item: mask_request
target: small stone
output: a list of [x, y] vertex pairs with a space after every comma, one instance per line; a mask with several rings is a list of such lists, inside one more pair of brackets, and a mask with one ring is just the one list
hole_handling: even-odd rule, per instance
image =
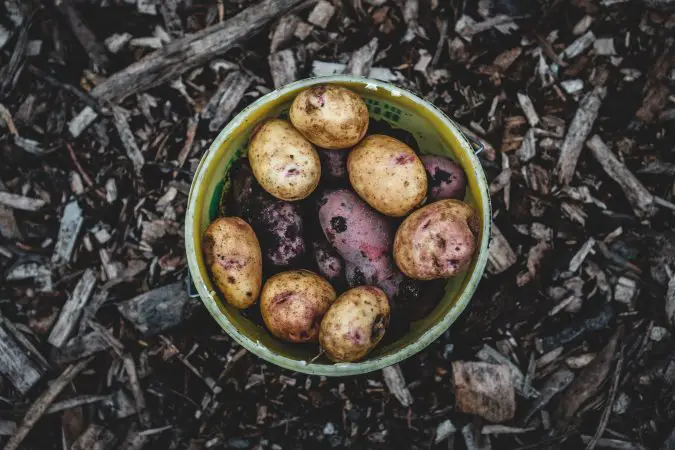
[[668, 331], [666, 328], [659, 326], [654, 326], [651, 330], [650, 335], [650, 339], [654, 341], [659, 342], [668, 335]]

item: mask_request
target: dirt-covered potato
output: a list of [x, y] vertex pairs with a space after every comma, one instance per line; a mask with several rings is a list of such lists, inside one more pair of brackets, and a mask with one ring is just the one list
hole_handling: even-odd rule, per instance
[[480, 221], [475, 211], [468, 205], [462, 201], [450, 199], [432, 203], [414, 212], [404, 220], [397, 231], [394, 242], [394, 256], [396, 264], [403, 273], [414, 279], [426, 280], [450, 277], [465, 269], [470, 263], [476, 247]]
[[260, 292], [262, 281], [262, 262], [261, 249], [257, 238], [251, 226], [239, 217], [222, 217], [213, 221], [204, 232], [202, 243], [206, 264], [217, 287], [228, 303], [237, 308], [246, 308], [256, 301]]
[[429, 184], [428, 200], [432, 202], [445, 199], [454, 199], [463, 200], [465, 196], [467, 183], [466, 175], [462, 167], [454, 161], [446, 157], [434, 155], [422, 155], [421, 159], [426, 170]]
[[294, 201], [303, 199], [309, 196], [319, 183], [321, 172], [321, 166], [319, 156], [313, 145], [306, 139], [287, 121], [279, 119], [269, 119], [259, 124], [254, 131], [250, 139], [248, 153], [250, 164], [256, 179], [264, 189], [276, 198], [287, 201]]
[[328, 149], [345, 149], [353, 146], [363, 138], [367, 130], [369, 119], [368, 112], [365, 102], [355, 93], [348, 89], [334, 85], [316, 85], [300, 93], [294, 100], [290, 109], [290, 119], [293, 125], [310, 141], [320, 147]]
[[255, 179], [250, 167], [245, 159], [236, 162], [230, 173], [232, 195], [236, 212], [252, 226], [259, 240], [265, 262], [279, 268], [296, 266], [302, 258], [305, 252], [304, 228], [300, 205], [276, 199], [263, 190]]
[[381, 289], [371, 286], [361, 286], [349, 290], [342, 294], [331, 306], [321, 322], [319, 338], [321, 347], [332, 361], [339, 362], [350, 362], [362, 359], [377, 345], [384, 335], [388, 325], [390, 316], [390, 309], [389, 302], [385, 294]]
[[296, 270], [279, 273], [268, 279], [262, 289], [260, 305], [263, 319], [270, 332], [280, 339], [294, 343], [314, 342], [318, 340], [320, 325], [324, 315], [336, 298], [336, 294], [332, 286], [324, 279], [318, 275], [308, 270]]
[[372, 207], [381, 213], [389, 216], [400, 217], [407, 214], [424, 200], [427, 192], [427, 176], [421, 160], [411, 148], [401, 141], [385, 135], [370, 135], [364, 139], [350, 152], [347, 164], [349, 179], [353, 188], [362, 199]]

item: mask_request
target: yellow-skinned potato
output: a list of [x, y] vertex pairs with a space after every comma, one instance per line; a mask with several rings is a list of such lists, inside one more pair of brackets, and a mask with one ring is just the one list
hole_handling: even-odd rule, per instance
[[213, 221], [205, 231], [202, 240], [202, 245], [206, 263], [214, 282], [229, 304], [240, 309], [246, 308], [255, 302], [259, 296], [262, 283], [262, 258], [260, 244], [251, 226], [242, 219], [237, 217], [222, 217]]
[[383, 135], [370, 135], [361, 141], [349, 154], [347, 165], [349, 179], [354, 189], [360, 197], [374, 209], [388, 216], [400, 217], [407, 214], [424, 200], [427, 192], [427, 176], [423, 163], [414, 151], [406, 144], [394, 138]]
[[287, 201], [301, 200], [309, 196], [319, 183], [321, 172], [321, 168], [319, 156], [313, 145], [306, 139], [287, 121], [279, 119], [270, 119], [259, 124], [252, 134], [249, 144], [248, 155], [253, 173], [256, 179], [265, 190], [276, 198]]
[[386, 294], [380, 289], [373, 286], [359, 286], [345, 292], [331, 305], [322, 322], [319, 337], [321, 346], [328, 358], [335, 362], [351, 362], [360, 360], [368, 354], [381, 340], [389, 323], [390, 313], [390, 306]]
[[353, 146], [363, 138], [367, 130], [369, 121], [368, 111], [365, 102], [355, 93], [348, 89], [333, 85], [317, 85], [306, 90], [297, 95], [292, 104], [290, 111], [290, 119], [293, 125], [310, 141], [320, 147], [327, 149], [345, 149]]
[[425, 206], [414, 212], [404, 220], [397, 231], [394, 241], [394, 257], [396, 264], [402, 272], [410, 278], [427, 280], [452, 277], [469, 265], [476, 247], [480, 221], [475, 211], [467, 204], [459, 200], [449, 199], [435, 202]]
[[336, 297], [335, 290], [327, 281], [318, 275], [308, 270], [294, 270], [277, 274], [267, 280], [262, 290], [260, 304], [262, 317], [269, 331], [277, 337], [288, 342], [301, 343], [318, 341], [320, 324], [326, 312]]

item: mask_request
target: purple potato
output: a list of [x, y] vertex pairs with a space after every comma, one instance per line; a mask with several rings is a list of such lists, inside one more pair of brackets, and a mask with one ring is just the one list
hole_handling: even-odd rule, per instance
[[342, 284], [345, 277], [345, 262], [340, 256], [330, 245], [325, 239], [313, 241], [313, 248], [315, 260], [319, 271], [321, 275], [333, 284]]
[[366, 263], [359, 265], [347, 262], [345, 266], [345, 271], [347, 282], [350, 287], [354, 287], [364, 285], [372, 285], [380, 288], [386, 293], [388, 298], [391, 299], [398, 295], [399, 285], [404, 277], [394, 264], [392, 258], [387, 256], [379, 259], [371, 263]]
[[252, 226], [260, 242], [265, 261], [277, 267], [287, 267], [298, 263], [305, 253], [305, 245], [303, 231], [303, 222], [300, 205], [279, 200], [266, 193], [255, 179], [248, 163], [244, 161], [238, 161], [231, 171], [231, 181], [236, 213]]
[[343, 150], [334, 150], [318, 149], [319, 156], [321, 164], [322, 172], [321, 180], [334, 183], [347, 183], [347, 159], [350, 152]]
[[445, 199], [456, 199], [463, 200], [465, 196], [467, 183], [466, 175], [461, 166], [452, 160], [441, 156], [431, 155], [422, 155], [421, 159], [427, 173], [429, 182], [428, 197], [429, 202]]

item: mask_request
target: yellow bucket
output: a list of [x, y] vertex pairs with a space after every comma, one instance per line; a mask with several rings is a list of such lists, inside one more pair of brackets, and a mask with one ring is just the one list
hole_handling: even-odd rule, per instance
[[[246, 349], [269, 362], [294, 371], [317, 375], [338, 376], [362, 374], [397, 363], [421, 351], [448, 329], [468, 304], [482, 276], [487, 260], [491, 221], [491, 209], [487, 182], [480, 163], [470, 142], [454, 122], [432, 104], [401, 88], [380, 81], [344, 75], [305, 79], [289, 84], [264, 96], [234, 117], [219, 134], [201, 160], [191, 186], [185, 224], [185, 243], [190, 274], [198, 294], [212, 316], [233, 339]], [[322, 83], [338, 84], [355, 91], [367, 102], [370, 118], [388, 122], [391, 126], [409, 131], [415, 138], [422, 153], [449, 156], [460, 164], [467, 174], [468, 186], [465, 201], [475, 207], [481, 218], [480, 234], [477, 251], [469, 268], [462, 274], [448, 280], [443, 298], [433, 311], [424, 318], [412, 324], [409, 332], [397, 341], [376, 347], [364, 360], [352, 363], [333, 363], [323, 356], [315, 360], [316, 350], [303, 345], [285, 343], [275, 338], [263, 327], [252, 322], [220, 298], [210, 280], [201, 247], [201, 235], [211, 221], [218, 216], [220, 199], [228, 187], [224, 179], [232, 163], [238, 158], [246, 155], [248, 138], [254, 126], [261, 120], [286, 114], [294, 97], [304, 89]]]

